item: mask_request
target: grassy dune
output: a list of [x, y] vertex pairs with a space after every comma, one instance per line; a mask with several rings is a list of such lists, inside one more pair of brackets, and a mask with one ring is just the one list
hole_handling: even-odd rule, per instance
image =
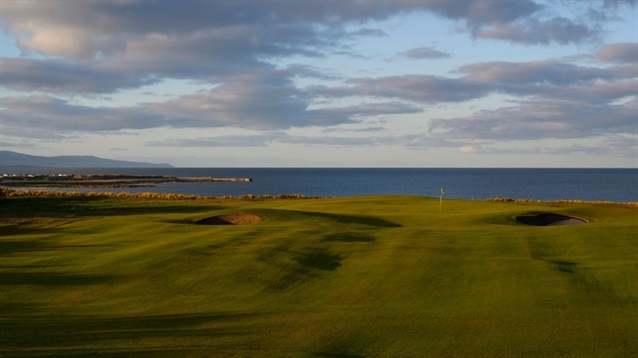
[[[0, 204], [0, 356], [94, 356], [351, 357], [623, 357], [638, 356], [638, 210], [636, 206], [605, 204], [521, 203], [446, 200], [440, 213], [438, 199], [409, 196], [377, 196], [304, 200], [235, 201], [213, 200], [183, 201], [126, 200], [97, 198], [9, 198]], [[540, 212], [571, 214], [588, 220], [590, 224], [577, 226], [533, 227], [515, 222], [513, 216]], [[194, 225], [198, 219], [227, 213], [249, 213], [262, 217], [259, 223], [237, 226]]]

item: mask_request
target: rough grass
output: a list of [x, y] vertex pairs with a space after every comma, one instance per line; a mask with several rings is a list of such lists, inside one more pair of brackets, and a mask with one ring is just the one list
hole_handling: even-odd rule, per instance
[[[307, 200], [241, 201], [204, 200], [166, 201], [97, 198], [11, 197], [0, 203], [0, 356], [60, 356], [383, 357], [543, 357], [625, 357], [638, 355], [638, 209], [634, 206], [608, 204], [445, 201], [440, 213], [438, 199], [408, 196], [382, 196]], [[579, 226], [533, 227], [516, 222], [515, 216], [549, 212], [582, 217], [590, 223]], [[250, 225], [207, 226], [193, 224], [203, 217], [248, 212], [262, 219]]]

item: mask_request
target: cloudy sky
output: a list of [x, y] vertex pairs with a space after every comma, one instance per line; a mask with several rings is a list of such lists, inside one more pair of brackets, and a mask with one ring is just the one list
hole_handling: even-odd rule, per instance
[[638, 0], [495, 0], [323, 1], [316, 0], [242, 1], [115, 0], [111, 1], [3, 0], [0, 4], [0, 115], [1, 119], [0, 148], [35, 155], [92, 155], [115, 159], [166, 162], [182, 167], [632, 167], [638, 166]]

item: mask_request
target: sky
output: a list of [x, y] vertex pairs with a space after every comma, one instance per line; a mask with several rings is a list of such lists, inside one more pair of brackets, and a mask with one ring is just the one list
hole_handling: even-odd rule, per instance
[[3, 0], [0, 4], [0, 149], [35, 155], [90, 155], [113, 159], [167, 163], [183, 167], [638, 167], [638, 0], [519, 0], [323, 1], [297, 0], [263, 1], [115, 0], [111, 1], [49, 0], [33, 1]]

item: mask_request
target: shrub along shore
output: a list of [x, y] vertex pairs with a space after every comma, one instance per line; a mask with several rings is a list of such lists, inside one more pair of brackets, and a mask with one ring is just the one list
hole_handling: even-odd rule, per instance
[[144, 192], [140, 193], [118, 192], [97, 192], [93, 191], [87, 192], [67, 191], [45, 190], [36, 190], [28, 189], [24, 190], [4, 189], [0, 187], [0, 197], [59, 197], [82, 198], [108, 198], [131, 199], [173, 200], [201, 200], [224, 199], [257, 200], [284, 199], [317, 199], [321, 197], [317, 196], [308, 196], [301, 194], [279, 194], [274, 196], [270, 195], [257, 195], [249, 194], [238, 196], [208, 196], [192, 195], [176, 193], [164, 193]]
[[[31, 189], [12, 189], [0, 187], [0, 198], [5, 197], [45, 197], [104, 198], [170, 200], [203, 200], [226, 199], [249, 200], [299, 199], [320, 199], [324, 197], [313, 195], [306, 195], [297, 193], [272, 195], [264, 194], [260, 195], [248, 194], [236, 196], [229, 195], [223, 196], [210, 196], [194, 195], [175, 193], [166, 193], [144, 192], [140, 193], [118, 192], [101, 192], [91, 191], [87, 192]], [[502, 202], [529, 203], [568, 203], [577, 204], [581, 203], [600, 204], [616, 204], [633, 205], [638, 206], [638, 202], [591, 201], [568, 199], [551, 200], [519, 199], [515, 199], [507, 197], [495, 197], [484, 199], [473, 199], [471, 200]]]

